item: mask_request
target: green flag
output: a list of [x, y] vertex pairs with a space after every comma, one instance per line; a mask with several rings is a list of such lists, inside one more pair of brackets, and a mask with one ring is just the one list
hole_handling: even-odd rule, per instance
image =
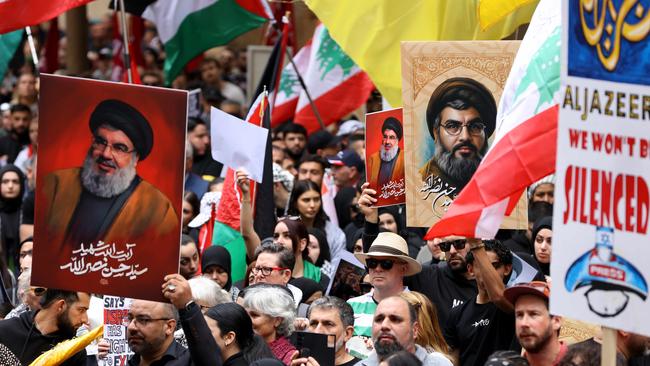
[[17, 49], [21, 42], [24, 30], [20, 29], [12, 32], [0, 35], [0, 78], [4, 77], [9, 61], [12, 59]]

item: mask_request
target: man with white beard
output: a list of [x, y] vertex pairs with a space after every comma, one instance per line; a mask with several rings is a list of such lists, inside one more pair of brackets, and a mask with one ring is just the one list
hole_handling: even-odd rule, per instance
[[153, 130], [145, 117], [130, 105], [116, 99], [108, 99], [99, 103], [91, 114], [89, 124], [92, 137], [88, 151], [82, 167], [58, 170], [46, 175], [43, 190], [45, 197], [46, 225], [48, 245], [58, 248], [78, 248], [82, 245], [97, 244], [100, 240], [106, 243], [121, 242], [137, 243], [139, 239], [155, 240], [159, 236], [178, 229], [180, 221], [169, 199], [155, 187], [137, 176], [136, 165], [150, 154], [154, 141]]
[[381, 188], [390, 181], [396, 181], [403, 177], [404, 165], [404, 155], [398, 146], [403, 134], [402, 124], [395, 117], [389, 117], [384, 122], [382, 126], [382, 144], [378, 152], [371, 155], [368, 160], [368, 179], [371, 187], [377, 187], [377, 190], [381, 192]]

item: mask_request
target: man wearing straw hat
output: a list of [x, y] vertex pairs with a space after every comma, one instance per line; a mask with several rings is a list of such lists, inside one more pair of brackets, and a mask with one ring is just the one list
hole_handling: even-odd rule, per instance
[[408, 255], [408, 249], [406, 241], [399, 235], [391, 232], [381, 232], [371, 245], [367, 253], [359, 253], [355, 254], [358, 260], [367, 267], [373, 289], [369, 293], [348, 300], [354, 311], [354, 334], [359, 336], [370, 337], [372, 334], [373, 316], [379, 302], [386, 298], [399, 295], [402, 291], [408, 291], [403, 282], [404, 277], [415, 275], [422, 270], [421, 264]]

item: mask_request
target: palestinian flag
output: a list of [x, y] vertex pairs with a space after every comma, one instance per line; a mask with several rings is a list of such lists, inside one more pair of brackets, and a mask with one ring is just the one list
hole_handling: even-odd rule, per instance
[[504, 216], [511, 213], [527, 186], [555, 171], [557, 143], [558, 105], [560, 98], [560, 71], [561, 13], [556, 1], [542, 0], [538, 5], [526, 34], [519, 49], [504, 89], [498, 110], [497, 125], [494, 142], [470, 181], [454, 201], [443, 218], [435, 224], [426, 235], [426, 239], [456, 235], [477, 238], [494, 238]]
[[51, 19], [68, 10], [86, 4], [92, 0], [5, 0], [0, 2], [0, 14], [2, 14], [2, 20], [0, 23], [0, 35], [8, 32], [44, 22]]
[[0, 75], [5, 75], [6, 70], [17, 49], [22, 41], [24, 30], [20, 29], [9, 33], [0, 35]]
[[128, 12], [146, 19], [156, 24], [159, 36], [164, 45], [166, 55], [164, 70], [166, 83], [170, 83], [181, 71], [188, 62], [207, 49], [226, 44], [238, 36], [248, 31], [259, 27], [273, 17], [266, 0], [125, 0], [125, 7]]
[[[299, 79], [299, 77], [291, 63], [288, 63], [282, 71], [279, 85], [272, 114], [271, 127], [274, 128], [283, 123], [293, 119], [302, 88]], [[311, 51], [311, 39], [306, 45], [302, 47], [298, 53], [294, 56], [293, 61], [301, 75], [305, 75], [309, 65], [309, 59]]]
[[[324, 25], [320, 24], [314, 32], [307, 71], [304, 75], [306, 86], [323, 121], [326, 126], [337, 121], [346, 115], [352, 112], [365, 103], [374, 87], [369, 78], [340, 47], [330, 36]], [[305, 126], [309, 133], [319, 130], [320, 126], [307, 97], [306, 93], [301, 92], [296, 109], [294, 121]]]

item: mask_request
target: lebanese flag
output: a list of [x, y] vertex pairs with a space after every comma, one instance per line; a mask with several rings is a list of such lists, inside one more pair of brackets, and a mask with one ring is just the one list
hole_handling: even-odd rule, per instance
[[8, 32], [44, 22], [51, 19], [68, 10], [88, 3], [93, 0], [5, 0], [0, 2], [0, 14], [4, 14], [0, 23], [0, 35]]
[[[320, 24], [316, 28], [313, 36], [307, 71], [304, 75], [304, 81], [323, 122], [326, 126], [339, 120], [346, 115], [354, 111], [366, 102], [374, 86], [367, 74], [361, 70], [330, 36], [324, 25]], [[296, 109], [294, 121], [305, 126], [309, 133], [319, 130], [320, 126], [305, 92], [301, 91]]]
[[429, 239], [454, 235], [476, 238], [494, 238], [505, 215], [511, 213], [527, 186], [554, 172], [557, 146], [558, 103], [560, 102], [560, 71], [561, 13], [556, 1], [541, 0], [520, 47], [504, 89], [498, 110], [496, 135], [491, 147], [468, 184], [460, 193], [442, 219], [432, 226], [424, 238]]
[[[282, 123], [293, 119], [302, 89], [300, 82], [292, 64], [288, 63], [283, 69], [280, 77], [280, 81], [273, 108], [271, 123], [273, 129]], [[298, 53], [294, 56], [293, 61], [301, 75], [305, 75], [309, 65], [309, 59], [311, 51], [311, 39], [306, 45], [302, 47]]]

